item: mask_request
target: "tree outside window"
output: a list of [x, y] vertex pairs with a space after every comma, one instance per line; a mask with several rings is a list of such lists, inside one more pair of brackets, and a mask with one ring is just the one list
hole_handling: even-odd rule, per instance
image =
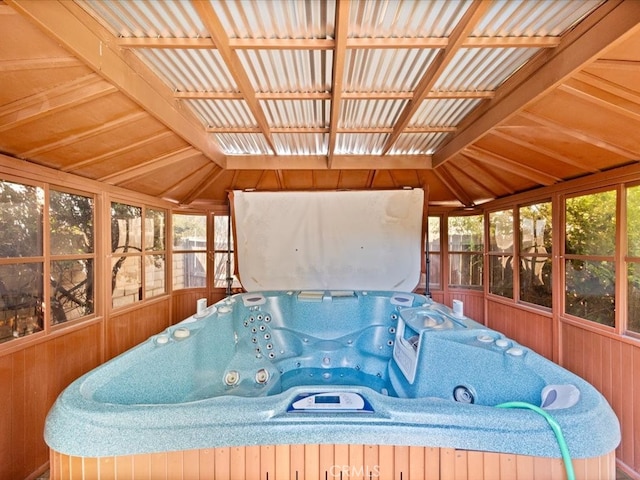
[[565, 202], [565, 313], [611, 327], [615, 325], [615, 276], [616, 190], [606, 191], [567, 198]]
[[519, 221], [520, 225], [519, 232], [520, 251], [519, 274], [519, 300], [548, 308], [552, 308], [552, 202], [541, 202], [535, 204], [519, 207]]
[[173, 289], [196, 288], [205, 288], [207, 277], [207, 216], [203, 214], [174, 214], [172, 218], [173, 228]]

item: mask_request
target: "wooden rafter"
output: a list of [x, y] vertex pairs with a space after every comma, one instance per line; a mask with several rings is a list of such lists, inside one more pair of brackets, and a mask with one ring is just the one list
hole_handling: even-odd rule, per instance
[[203, 153], [207, 157], [216, 163], [224, 165], [224, 157], [218, 147], [203, 129], [201, 124], [191, 113], [178, 107], [169, 88], [134, 55], [127, 55], [125, 50], [118, 47], [116, 38], [84, 10], [73, 2], [64, 2], [57, 0], [38, 2], [23, 0], [6, 0], [8, 5], [30, 19], [90, 67], [143, 107], [148, 112]]
[[82, 168], [85, 168], [90, 165], [112, 159], [131, 151], [152, 145], [157, 142], [170, 138], [175, 134], [169, 131], [165, 131], [160, 133], [150, 136], [136, 142], [129, 143], [121, 147], [102, 154], [87, 158], [67, 165], [61, 168], [62, 171], [67, 172], [73, 172]]
[[563, 37], [557, 48], [545, 51], [518, 71], [496, 91], [496, 97], [488, 101], [465, 119], [459, 130], [434, 156], [434, 167], [447, 161], [480, 138], [488, 131], [518, 113], [529, 104], [547, 93], [602, 54], [606, 50], [616, 45], [640, 28], [640, 2], [611, 0], [606, 2], [587, 18]]
[[412, 99], [408, 102], [394, 126], [394, 130], [387, 140], [382, 150], [383, 155], [387, 154], [404, 130], [442, 73], [453, 59], [467, 37], [489, 8], [491, 4], [485, 0], [474, 0], [450, 35], [448, 41], [447, 46], [440, 50], [415, 88]]
[[[327, 170], [327, 157], [323, 155], [282, 155], [277, 157], [264, 155], [249, 155], [245, 156], [227, 156], [227, 168], [233, 170], [254, 170], [258, 169], [275, 170]], [[370, 155], [334, 155], [331, 170], [369, 170], [373, 165], [377, 169], [405, 170], [410, 169], [431, 169], [430, 157], [426, 155], [392, 155], [383, 157]]]
[[598, 170], [584, 163], [562, 154], [550, 148], [544, 146], [541, 143], [524, 140], [511, 133], [509, 128], [497, 128], [492, 130], [489, 134], [534, 152], [571, 166], [577, 168], [582, 171], [593, 173], [597, 172]]
[[638, 153], [611, 143], [601, 138], [592, 131], [585, 131], [577, 127], [566, 125], [527, 111], [521, 111], [519, 115], [540, 125], [552, 128], [556, 131], [563, 134], [574, 138], [594, 146], [631, 160], [638, 160]]
[[184, 198], [180, 200], [180, 204], [191, 204], [197, 197], [220, 177], [225, 172], [226, 171], [218, 166], [208, 167], [209, 173], [199, 170], [197, 178], [201, 178], [197, 184]]
[[[235, 38], [227, 40], [231, 49], [238, 50], [331, 50], [335, 48], [335, 40], [329, 39], [315, 38], [311, 39], [273, 38]], [[443, 37], [423, 37], [401, 38], [348, 38], [345, 45], [345, 49], [386, 49], [431, 48], [438, 49], [445, 48], [450, 44], [450, 39]], [[555, 48], [560, 42], [559, 37], [527, 36], [502, 36], [500, 37], [468, 37], [463, 40], [462, 48]], [[183, 49], [210, 49], [214, 44], [211, 38], [173, 38], [151, 37], [123, 37], [118, 39], [117, 44], [124, 48], [160, 48]]]
[[169, 153], [123, 170], [116, 173], [105, 176], [99, 179], [99, 181], [115, 185], [122, 184], [141, 176], [146, 175], [161, 168], [186, 161], [194, 157], [203, 155], [199, 152], [191, 147], [185, 147], [173, 152]]
[[33, 158], [44, 153], [68, 146], [91, 138], [99, 135], [103, 135], [109, 132], [149, 117], [147, 113], [143, 111], [139, 111], [105, 123], [98, 126], [81, 132], [76, 134], [64, 137], [57, 141], [49, 143], [21, 153], [22, 158]]
[[89, 74], [78, 79], [22, 99], [4, 106], [0, 110], [0, 132], [16, 128], [39, 118], [52, 115], [66, 109], [72, 108], [100, 97], [116, 92], [116, 88], [95, 74]]
[[209, 1], [194, 0], [192, 4], [210, 34], [214, 44], [234, 79], [246, 103], [267, 143], [276, 156], [277, 152], [272, 137], [269, 125], [264, 112], [255, 94], [255, 89], [248, 76], [237, 53], [230, 45], [228, 36], [225, 33], [225, 29]]
[[[331, 100], [331, 94], [327, 92], [255, 92], [256, 99], [263, 100]], [[412, 98], [412, 93], [407, 91], [399, 92], [377, 92], [342, 92], [341, 99], [373, 100], [407, 100]], [[489, 99], [495, 97], [495, 92], [491, 91], [432, 91], [425, 94], [425, 99]], [[243, 99], [243, 94], [240, 92], [187, 92], [176, 91], [173, 96], [178, 99], [191, 100], [236, 100]]]
[[447, 170], [446, 166], [441, 166], [433, 171], [436, 176], [462, 205], [470, 207], [471, 206], [475, 206], [473, 200], [468, 196], [466, 192], [451, 173]]
[[342, 96], [342, 85], [344, 77], [344, 71], [349, 18], [350, 4], [350, 0], [339, 0], [336, 5], [335, 20], [335, 31], [334, 36], [335, 40], [333, 57], [331, 95], [330, 128], [328, 143], [328, 151], [327, 166], [329, 169], [333, 168], [334, 155], [337, 138], [337, 130], [339, 126], [339, 122]]
[[464, 155], [468, 157], [496, 168], [502, 169], [526, 179], [530, 180], [543, 185], [551, 185], [560, 181], [561, 179], [540, 170], [486, 150], [473, 145], [464, 150]]

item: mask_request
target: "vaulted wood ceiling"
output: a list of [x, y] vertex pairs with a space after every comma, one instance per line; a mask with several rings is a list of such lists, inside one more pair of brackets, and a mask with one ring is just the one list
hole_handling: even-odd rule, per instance
[[468, 206], [639, 161], [640, 149], [640, 1], [534, 0], [479, 1], [475, 0], [210, 0], [70, 1], [0, 0], [0, 153], [169, 200], [182, 206], [225, 202], [227, 190], [362, 189], [426, 187], [431, 205]]

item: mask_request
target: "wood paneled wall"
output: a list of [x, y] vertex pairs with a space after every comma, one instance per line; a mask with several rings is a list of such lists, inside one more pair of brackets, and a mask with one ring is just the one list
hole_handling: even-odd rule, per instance
[[498, 301], [494, 301], [489, 298], [487, 302], [487, 318], [486, 325], [490, 328], [501, 332], [506, 336], [530, 348], [541, 355], [549, 359], [553, 359], [553, 321], [550, 313], [546, 314], [541, 311], [528, 310], [513, 304], [509, 304]]
[[106, 359], [110, 359], [140, 343], [152, 335], [161, 331], [170, 326], [170, 300], [168, 296], [156, 301], [148, 303], [136, 308], [114, 315], [107, 320], [106, 335], [106, 345], [105, 349]]
[[26, 478], [46, 468], [49, 455], [49, 451], [43, 439], [44, 424], [47, 413], [61, 391], [76, 378], [100, 364], [101, 360], [101, 346], [102, 322], [94, 322], [65, 334], [61, 334], [42, 342], [35, 342], [29, 346], [6, 355], [0, 356], [0, 433], [0, 480], [17, 480]]
[[[608, 336], [574, 324], [561, 322], [561, 339], [562, 365], [585, 379], [597, 388], [608, 400], [619, 419], [622, 431], [622, 440], [617, 452], [618, 459], [630, 471], [640, 472], [640, 345], [616, 337]], [[636, 472], [636, 479], [640, 477]]]
[[175, 324], [192, 315], [196, 312], [196, 301], [200, 298], [207, 298], [207, 304], [210, 305], [215, 303], [224, 298], [225, 294], [222, 292], [213, 292], [207, 295], [207, 292], [203, 290], [178, 290], [173, 293], [172, 297], [173, 301], [172, 306], [172, 319], [171, 323]]
[[170, 325], [170, 297], [166, 296], [155, 301], [149, 302], [116, 314], [105, 320], [99, 319], [60, 330], [40, 339], [34, 339], [28, 346], [0, 356], [0, 480], [17, 480], [34, 477], [48, 466], [49, 451], [43, 439], [45, 418], [58, 395], [75, 379], [109, 359], [127, 350]]

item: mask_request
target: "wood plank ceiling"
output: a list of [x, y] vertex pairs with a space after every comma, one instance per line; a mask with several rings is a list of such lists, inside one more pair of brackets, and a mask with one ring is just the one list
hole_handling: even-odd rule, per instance
[[638, 161], [640, 147], [640, 0], [287, 0], [122, 0], [0, 0], [0, 153], [163, 198], [182, 206], [224, 203], [228, 189], [371, 189], [410, 186], [427, 188], [431, 205], [467, 206]]

